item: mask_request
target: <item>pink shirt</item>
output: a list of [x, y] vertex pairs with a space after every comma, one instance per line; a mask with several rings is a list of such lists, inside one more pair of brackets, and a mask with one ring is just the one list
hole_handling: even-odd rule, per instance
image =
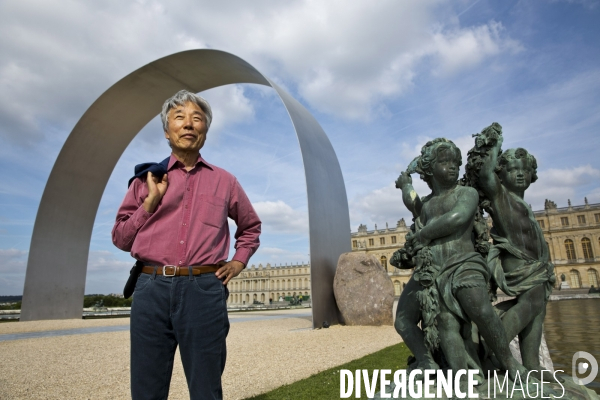
[[261, 230], [261, 222], [242, 188], [236, 178], [224, 170], [209, 164], [199, 155], [197, 164], [189, 172], [185, 170], [184, 165], [171, 155], [168, 166], [168, 187], [164, 196], [153, 213], [146, 212], [142, 205], [148, 194], [145, 179], [136, 178], [132, 183], [118, 211], [112, 234], [113, 243], [121, 250], [130, 251], [132, 256], [139, 260], [158, 265], [178, 265], [182, 266], [215, 264], [228, 258], [230, 236], [227, 216], [237, 223], [234, 260], [247, 264], [251, 255], [259, 248], [259, 237]]

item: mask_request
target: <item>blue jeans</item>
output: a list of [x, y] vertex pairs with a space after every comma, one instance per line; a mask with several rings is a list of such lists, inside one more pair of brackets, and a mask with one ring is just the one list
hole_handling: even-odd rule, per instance
[[222, 399], [221, 376], [225, 366], [226, 356], [226, 339], [229, 329], [226, 302], [229, 293], [227, 289], [213, 273], [191, 276], [167, 277], [142, 273], [137, 280], [132, 306], [130, 334], [131, 342], [131, 392], [133, 400], [160, 399], [167, 399], [169, 390], [175, 352], [178, 345], [191, 399]]

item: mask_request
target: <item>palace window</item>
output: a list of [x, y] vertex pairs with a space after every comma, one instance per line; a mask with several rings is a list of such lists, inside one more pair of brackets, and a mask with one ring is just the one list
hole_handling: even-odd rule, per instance
[[357, 240], [353, 240], [352, 244], [353, 242], [353, 248], [357, 248]]
[[569, 226], [569, 222], [568, 217], [561, 217], [561, 225], [564, 226]]
[[577, 216], [578, 222], [578, 224], [585, 224], [586, 222], [585, 215], [579, 215]]
[[387, 269], [387, 257], [383, 256], [380, 259], [381, 264], [386, 271]]
[[581, 286], [581, 281], [579, 272], [576, 270], [572, 270], [570, 271], [571, 283], [571, 288], [580, 288]]
[[369, 239], [369, 246], [374, 246], [374, 239], [370, 238], [372, 239]]
[[401, 288], [400, 283], [399, 281], [394, 281], [394, 292], [395, 296], [400, 296], [401, 292]]
[[[397, 240], [396, 236], [392, 236], [391, 239], [391, 243], [394, 244], [398, 241]], [[600, 214], [598, 214], [599, 215], [600, 217]]]
[[545, 228], [545, 224], [543, 220], [537, 220], [538, 223], [541, 228]]
[[385, 245], [385, 237], [381, 237], [380, 240], [380, 245]]
[[574, 244], [572, 240], [568, 239], [564, 241], [566, 251], [567, 259], [570, 260], [575, 260], [576, 258]]
[[590, 285], [592, 285], [596, 288], [598, 288], [598, 274], [596, 270], [594, 269], [589, 269], [588, 272], [588, 278]]
[[583, 238], [581, 241], [584, 257], [586, 259], [593, 259], [594, 257], [591, 245], [591, 240], [588, 238]]
[[598, 223], [600, 223], [600, 213], [596, 213], [598, 214], [594, 214], [595, 218], [595, 222]]

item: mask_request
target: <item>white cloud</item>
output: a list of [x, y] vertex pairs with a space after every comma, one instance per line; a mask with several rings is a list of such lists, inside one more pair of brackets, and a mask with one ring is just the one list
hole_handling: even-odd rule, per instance
[[590, 193], [585, 192], [586, 188], [592, 182], [600, 182], [600, 169], [595, 168], [590, 165], [585, 165], [576, 167], [561, 169], [550, 169], [538, 171], [539, 180], [532, 184], [525, 194], [525, 201], [531, 204], [534, 210], [539, 210], [543, 209], [545, 199], [553, 200], [561, 207], [567, 206], [567, 200], [570, 199], [573, 205], [579, 205], [583, 204], [583, 197], [587, 196], [589, 202], [594, 202], [600, 199], [598, 188], [593, 188]]
[[436, 69], [437, 73], [444, 74], [452, 74], [458, 71], [471, 68], [483, 62], [484, 59], [497, 55], [504, 51], [515, 53], [522, 50], [522, 46], [516, 41], [501, 36], [504, 29], [501, 23], [492, 21], [485, 25], [455, 30], [447, 32], [438, 32], [433, 35], [433, 44], [431, 53], [439, 58], [439, 65]]
[[591, 177], [591, 179], [600, 179], [600, 170], [597, 169], [588, 164], [587, 165], [566, 169], [547, 169], [540, 173], [540, 182], [543, 178], [545, 186], [552, 183], [557, 184], [562, 184], [568, 186], [578, 186], [587, 183]]
[[592, 189], [587, 195], [586, 197], [587, 197], [589, 203], [600, 203], [600, 187], [599, 187]]
[[284, 233], [287, 234], [299, 234], [304, 235], [308, 234], [308, 220], [307, 213], [296, 210], [281, 200], [275, 201], [263, 201], [252, 204], [263, 224], [262, 232], [266, 234]]
[[107, 273], [116, 272], [122, 273], [129, 271], [133, 265], [134, 261], [135, 260], [127, 261], [120, 260], [116, 255], [109, 251], [103, 250], [99, 250], [95, 251], [90, 251], [88, 259], [88, 272], [93, 272], [102, 271]]
[[[592, 48], [565, 39], [561, 29], [551, 34], [539, 20], [539, 7], [507, 7], [479, 2], [439, 0], [326, 1], [302, 0], [291, 2], [247, 1], [207, 2], [142, 0], [131, 2], [28, 1], [0, 3], [0, 138], [8, 183], [0, 194], [7, 213], [32, 222], [44, 183], [59, 150], [74, 123], [103, 91], [133, 70], [168, 54], [194, 48], [222, 49], [243, 58], [311, 108], [325, 128], [340, 159], [350, 199], [352, 230], [360, 223], [381, 227], [410, 216], [392, 182], [428, 139], [446, 135], [460, 147], [464, 158], [474, 139], [466, 136], [497, 120], [505, 127], [505, 147], [525, 147], [538, 157], [541, 178], [525, 195], [538, 210], [547, 196], [564, 206], [568, 197], [578, 205], [586, 194], [591, 202], [600, 200], [594, 172], [573, 172], [571, 167], [591, 163], [591, 169], [598, 169], [593, 149], [597, 148], [599, 73]], [[289, 120], [278, 119], [285, 111], [270, 88], [230, 85], [204, 93], [215, 109], [215, 119], [204, 154], [208, 161], [234, 172], [258, 207], [265, 224], [263, 246], [253, 260], [264, 261], [277, 256], [284, 264], [305, 253], [297, 242], [307, 239], [306, 197], [301, 159]], [[110, 220], [121, 200], [134, 164], [160, 160], [169, 153], [156, 120], [135, 139], [109, 180], [91, 246], [110, 249]], [[100, 282], [105, 268], [115, 272], [114, 283], [121, 287], [131, 264], [103, 252], [90, 254], [90, 272]], [[575, 24], [572, 32], [588, 43], [594, 42], [586, 24]], [[415, 176], [418, 193], [425, 195], [430, 190]], [[18, 211], [6, 205], [28, 200]], [[30, 232], [21, 227], [20, 236], [29, 238]], [[589, 4], [588, 0], [561, 0]], [[283, 140], [289, 128], [291, 141]], [[560, 172], [552, 176], [549, 165]]]
[[0, 272], [5, 273], [19, 272], [24, 274], [25, 272], [28, 252], [21, 250], [13, 248], [7, 249], [0, 249]]
[[213, 114], [213, 120], [209, 131], [211, 135], [217, 134], [227, 126], [242, 122], [248, 123], [253, 121], [254, 117], [254, 109], [250, 100], [245, 95], [245, 87], [238, 85], [226, 85], [203, 92], [202, 96], [210, 102]]
[[[0, 95], [0, 107], [3, 124], [0, 136], [19, 145], [31, 145], [48, 133], [48, 123], [70, 128], [87, 107], [108, 87], [127, 74], [149, 62], [175, 52], [196, 48], [217, 48], [232, 52], [252, 63], [272, 79], [298, 91], [311, 106], [325, 112], [353, 119], [365, 119], [369, 109], [386, 114], [381, 100], [401, 95], [411, 88], [419, 63], [430, 55], [437, 59], [436, 70], [453, 72], [476, 65], [491, 57], [518, 47], [516, 43], [503, 35], [501, 23], [493, 22], [475, 27], [460, 27], [452, 13], [445, 9], [447, 2], [438, 0], [378, 1], [357, 0], [350, 3], [339, 0], [324, 2], [307, 0], [296, 2], [255, 2], [207, 3], [200, 7], [189, 1], [166, 5], [158, 0], [120, 3], [34, 1], [25, 3], [5, 2], [0, 7], [0, 83], [3, 89]], [[251, 117], [252, 110], [241, 89], [235, 88], [225, 90], [214, 105], [223, 107], [223, 120]], [[442, 15], [442, 24], [433, 22]]]
[[[560, 169], [554, 168], [542, 170], [538, 170], [538, 180], [532, 184], [525, 194], [525, 201], [530, 204], [535, 211], [543, 209], [545, 199], [553, 200], [561, 207], [566, 206], [569, 198], [573, 205], [582, 205], [586, 196], [590, 203], [600, 202], [600, 190], [595, 186], [600, 180], [600, 169], [595, 168], [588, 164], [571, 168]], [[407, 210], [402, 201], [401, 191], [392, 183], [384, 187], [365, 193], [357, 194], [350, 202], [350, 211], [352, 232], [356, 231], [359, 224], [367, 224], [368, 229], [373, 229], [376, 223], [380, 230], [388, 222], [390, 227], [394, 227], [397, 221], [402, 217], [409, 225], [412, 218], [411, 213]], [[417, 175], [413, 175], [413, 185], [418, 194], [422, 197], [432, 192]], [[462, 137], [455, 141], [461, 148], [465, 160], [467, 149], [470, 149], [472, 138]]]
[[309, 252], [307, 249], [305, 252], [274, 247], [260, 247], [256, 254], [252, 258], [250, 265], [251, 266], [255, 265], [257, 268], [260, 263], [265, 267], [268, 262], [273, 266], [285, 265], [287, 262], [287, 265], [302, 263], [309, 263]]
[[[369, 229], [373, 229], [375, 224], [380, 228], [384, 228], [386, 222], [391, 227], [395, 227], [398, 220], [403, 217], [409, 226], [413, 216], [403, 203], [401, 190], [395, 188], [395, 182], [391, 182], [386, 186], [366, 192], [359, 192], [349, 201], [352, 232], [356, 231], [359, 224], [367, 224]], [[398, 165], [398, 172], [406, 169], [410, 161], [420, 154], [422, 146], [434, 138], [427, 136], [417, 136], [400, 143], [399, 158], [403, 163]], [[460, 178], [464, 173], [464, 165], [467, 153], [474, 145], [474, 139], [469, 135], [452, 138], [453, 142], [460, 148], [463, 159], [463, 165], [460, 170]], [[418, 174], [412, 174], [413, 185], [418, 194], [422, 197], [431, 193], [431, 189], [420, 178]]]
[[[398, 220], [404, 218], [407, 225], [410, 225], [412, 218], [411, 212], [407, 209], [403, 203], [401, 190], [395, 188], [395, 184], [392, 183], [382, 188], [377, 189], [365, 194], [359, 194], [350, 201], [351, 231], [356, 232], [359, 224], [366, 224], [369, 230], [373, 229], [376, 223], [378, 229], [385, 228], [386, 222], [390, 228], [395, 227]], [[431, 192], [428, 188], [425, 183], [420, 180], [417, 175], [413, 175], [413, 185], [421, 197]]]
[[435, 60], [433, 67], [438, 72], [454, 72], [480, 64], [486, 59], [506, 51], [513, 51], [520, 48], [516, 41], [504, 37], [502, 24], [494, 21], [475, 27], [461, 28], [448, 12], [442, 24], [434, 24], [433, 20], [443, 1], [382, 1], [378, 2], [356, 1], [350, 3], [338, 1], [321, 2], [305, 1], [272, 13], [261, 25], [248, 30], [248, 43], [253, 52], [268, 55], [275, 65], [284, 65], [289, 79], [296, 82], [299, 92], [311, 105], [319, 110], [353, 119], [365, 119], [369, 109], [378, 110], [377, 104], [382, 100], [403, 94], [412, 87], [413, 78], [417, 75], [420, 62], [429, 57]]
[[[600, 190], [593, 184], [600, 181], [600, 169], [595, 168], [588, 164], [571, 168], [560, 169], [554, 168], [542, 170], [538, 170], [538, 180], [532, 184], [525, 194], [525, 201], [530, 204], [535, 211], [543, 209], [545, 199], [553, 200], [561, 207], [567, 206], [567, 200], [571, 199], [573, 205], [583, 205], [583, 198], [587, 197], [590, 203], [600, 202]], [[378, 228], [382, 228], [385, 222], [395, 223], [401, 216], [408, 222], [412, 217], [402, 202], [401, 192], [391, 184], [385, 187], [355, 197], [350, 203], [352, 230], [356, 231], [358, 224], [366, 223], [371, 230], [374, 224], [378, 224]], [[413, 185], [421, 197], [431, 192], [424, 182], [419, 179], [417, 175], [413, 175]], [[462, 144], [463, 158], [466, 159], [466, 149], [469, 142], [464, 138], [456, 141]]]
[[[223, 131], [233, 125], [240, 123], [253, 123], [255, 112], [251, 101], [246, 97], [245, 91], [249, 89], [239, 85], [227, 85], [204, 91], [201, 95], [208, 101], [211, 106], [213, 117], [207, 138], [207, 145], [213, 145], [220, 137]], [[168, 149], [163, 132], [162, 123], [158, 115], [141, 131], [132, 142], [133, 146], [137, 147], [145, 153], [157, 153], [158, 158], [166, 153]]]
[[103, 250], [91, 250], [89, 254], [85, 287], [85, 294], [98, 294], [121, 293], [125, 283], [129, 276], [129, 272], [135, 261], [128, 257], [123, 253], [120, 255], [125, 259], [120, 259], [117, 255], [109, 251]]
[[4, 295], [18, 295], [22, 294], [25, 278], [28, 252], [13, 248], [9, 248], [7, 249], [0, 249], [0, 293]]
[[[589, 165], [585, 165], [572, 168], [538, 170], [538, 181], [532, 184], [525, 194], [525, 201], [530, 204], [535, 211], [543, 209], [545, 199], [553, 200], [561, 207], [567, 206], [567, 200], [571, 199], [573, 205], [583, 205], [583, 198], [587, 197], [590, 203], [600, 202], [600, 189], [594, 186], [590, 188], [590, 184], [600, 181], [600, 170]], [[390, 227], [395, 226], [396, 221], [403, 217], [408, 225], [413, 217], [402, 202], [401, 191], [391, 184], [382, 188], [358, 195], [350, 201], [350, 210], [352, 231], [356, 231], [359, 224], [367, 224], [368, 229], [373, 229], [375, 223], [380, 228], [384, 228], [387, 221]], [[413, 185], [420, 197], [428, 194], [432, 191], [419, 179], [417, 175], [413, 175]]]

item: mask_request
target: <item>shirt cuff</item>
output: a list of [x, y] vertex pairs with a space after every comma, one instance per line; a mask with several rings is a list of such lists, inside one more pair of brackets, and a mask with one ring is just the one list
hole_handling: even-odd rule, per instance
[[134, 213], [131, 218], [133, 224], [136, 231], [140, 229], [146, 222], [150, 217], [152, 214], [148, 213], [144, 208], [142, 204]]
[[253, 253], [251, 249], [245, 248], [238, 248], [233, 258], [232, 257], [232, 261], [235, 260], [243, 263], [245, 267], [246, 267], [250, 258], [252, 254]]

